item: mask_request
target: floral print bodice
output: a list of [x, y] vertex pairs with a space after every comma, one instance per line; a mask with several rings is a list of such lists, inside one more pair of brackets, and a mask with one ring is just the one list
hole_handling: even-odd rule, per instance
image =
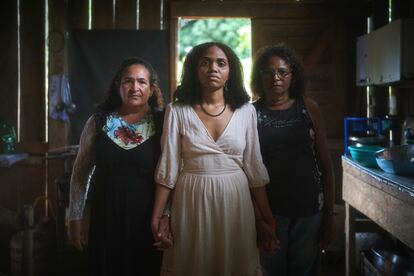
[[155, 134], [155, 127], [153, 117], [151, 113], [146, 114], [139, 122], [135, 123], [128, 123], [123, 120], [121, 116], [116, 113], [111, 113], [107, 118], [106, 123], [103, 127], [103, 130], [110, 139], [119, 146], [127, 150], [135, 147], [143, 143], [149, 138]]

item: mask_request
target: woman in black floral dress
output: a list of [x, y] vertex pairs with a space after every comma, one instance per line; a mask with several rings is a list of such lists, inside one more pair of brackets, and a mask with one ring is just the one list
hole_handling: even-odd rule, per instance
[[163, 116], [162, 111], [163, 103], [156, 73], [150, 64], [138, 58], [131, 58], [124, 61], [112, 81], [107, 98], [98, 108], [97, 112], [90, 117], [86, 123], [81, 136], [79, 153], [76, 159], [71, 180], [69, 216], [69, 240], [77, 249], [82, 250], [86, 240], [82, 222], [89, 180], [92, 174], [88, 199], [91, 205], [91, 214], [88, 246], [90, 275], [158, 275], [160, 266], [160, 253], [154, 249], [150, 225], [150, 219], [154, 195], [154, 184], [153, 175], [160, 151], [159, 142]]

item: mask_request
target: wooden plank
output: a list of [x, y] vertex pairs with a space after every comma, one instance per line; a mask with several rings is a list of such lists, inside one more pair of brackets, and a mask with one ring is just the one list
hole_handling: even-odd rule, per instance
[[390, 195], [397, 198], [402, 201], [409, 205], [414, 205], [414, 200], [413, 196], [406, 192], [404, 192], [386, 183], [386, 181], [378, 177], [374, 176], [370, 173], [370, 169], [358, 165], [353, 161], [346, 157], [342, 157], [342, 163], [343, 171], [348, 173], [354, 176], [362, 181], [379, 190], [381, 190]]
[[387, 235], [387, 232], [382, 228], [372, 221], [373, 220], [362, 218], [355, 218], [355, 232], [375, 233], [380, 233], [384, 235]]
[[333, 81], [333, 85], [330, 89], [335, 98], [334, 104], [329, 105], [330, 109], [329, 113], [325, 113], [325, 121], [329, 118], [331, 119], [330, 128], [331, 135], [335, 137], [344, 137], [344, 132], [343, 124], [337, 122], [343, 122], [343, 118], [349, 114], [346, 112], [348, 103], [347, 98], [348, 91], [355, 87], [354, 83], [350, 83], [348, 73], [347, 73], [351, 66], [349, 60], [355, 59], [355, 57], [351, 56], [347, 50], [350, 48], [354, 48], [353, 44], [347, 39], [348, 31], [342, 20], [337, 20], [334, 24], [333, 34], [332, 37], [333, 41], [328, 49], [329, 55], [327, 54], [320, 59], [318, 66], [313, 69], [316, 70], [322, 66], [321, 61], [325, 62], [324, 57], [330, 59], [331, 63], [331, 73], [325, 73], [325, 75], [330, 75]]
[[169, 23], [170, 37], [170, 95], [169, 100], [172, 101], [174, 92], [176, 90], [177, 86], [177, 74], [181, 74], [181, 72], [177, 72], [178, 56], [178, 19], [170, 19]]
[[115, 16], [115, 29], [133, 29], [133, 30], [137, 29], [137, 1], [135, 0], [123, 0], [121, 1], [116, 1]]
[[[303, 60], [308, 63], [307, 82], [306, 93], [317, 101], [321, 109], [327, 130], [327, 136], [331, 138], [338, 138], [343, 136], [343, 127], [336, 122], [342, 121], [345, 114], [345, 109], [346, 103], [345, 99], [347, 90], [335, 84], [336, 82], [345, 83], [347, 78], [345, 74], [337, 75], [333, 69], [345, 66], [344, 64], [336, 64], [340, 60], [333, 58], [337, 55], [334, 50], [334, 44], [329, 38], [336, 36], [336, 22], [328, 15], [318, 19], [252, 19], [252, 34], [253, 48], [254, 52], [266, 45], [273, 45], [282, 42], [294, 49]], [[323, 43], [319, 42], [324, 38]]]
[[403, 201], [382, 190], [370, 185], [347, 172], [343, 172], [343, 199], [348, 203], [371, 219], [388, 232], [392, 234], [408, 246], [414, 249], [414, 237], [412, 233], [414, 226], [414, 206]]
[[[2, 2], [2, 6], [0, 10], [0, 17], [2, 21], [1, 26], [2, 30], [0, 33], [0, 81], [2, 84], [0, 107], [0, 120], [5, 120], [14, 126], [17, 132], [18, 104], [17, 98], [18, 92], [18, 76], [17, 45], [17, 2], [14, 0], [7, 0]], [[1, 146], [0, 147], [0, 151], [2, 151]]]
[[20, 44], [21, 58], [20, 62], [21, 66], [21, 140], [33, 142], [37, 141], [40, 142], [45, 140], [45, 78], [44, 74], [45, 70], [44, 58], [45, 50], [44, 44], [45, 0], [34, 1], [30, 0], [21, 0], [20, 4], [21, 14], [21, 42]]
[[[67, 74], [67, 66], [66, 62], [67, 56], [67, 38], [65, 34], [67, 29], [67, 16], [65, 3], [60, 0], [49, 0], [49, 32], [47, 39], [49, 50], [49, 56], [48, 58], [49, 62], [48, 66], [49, 70], [48, 74], [50, 79], [51, 76], [57, 74]], [[48, 140], [50, 148], [53, 148], [67, 145], [68, 139], [69, 123], [56, 120], [49, 117], [48, 128]]]
[[307, 55], [304, 59], [304, 66], [305, 74], [307, 74], [313, 70], [315, 66], [321, 58], [327, 48], [331, 46], [333, 41], [332, 38], [334, 30], [332, 29], [334, 29], [333, 25], [329, 25], [328, 28], [318, 35], [317, 39], [316, 39], [314, 44], [310, 50], [308, 51]]
[[231, 2], [207, 2], [203, 1], [193, 2], [190, 3], [185, 1], [175, 1], [171, 3], [171, 18], [188, 17], [237, 17], [260, 18], [318, 18], [325, 17], [334, 12], [334, 4], [323, 4], [305, 3], [301, 4], [291, 3], [279, 3], [281, 4], [266, 2], [241, 2], [236, 5]]
[[[36, 197], [43, 195], [44, 168], [42, 159], [37, 162], [33, 164], [29, 164], [26, 162], [14, 165], [10, 168], [0, 168], [0, 205], [14, 211], [21, 211], [24, 204], [33, 203]], [[40, 205], [37, 213], [43, 213], [43, 209]]]
[[68, 6], [67, 10], [68, 14], [68, 29], [88, 29], [89, 23], [89, 5], [87, 0], [72, 0], [68, 1]]
[[346, 240], [345, 257], [346, 257], [345, 261], [346, 271], [345, 269], [346, 276], [351, 276], [355, 274], [355, 255], [356, 251], [355, 244], [355, 210], [347, 203], [345, 203], [345, 242]]
[[[65, 61], [67, 60], [67, 39], [66, 35], [67, 27], [67, 14], [65, 2], [58, 0], [49, 0], [49, 32], [48, 36], [49, 56], [48, 61], [49, 59], [49, 78], [56, 74], [67, 74], [67, 65]], [[48, 126], [49, 143], [48, 148], [54, 148], [63, 146], [68, 144], [68, 140], [69, 122], [65, 122], [53, 119], [49, 117]], [[44, 189], [45, 195], [49, 201], [42, 203], [50, 216], [53, 212], [52, 209], [56, 210], [56, 199], [55, 201], [56, 188], [54, 184], [55, 176], [59, 171], [58, 168], [52, 167], [49, 160], [45, 159], [45, 163], [46, 169], [45, 174]]]
[[148, 30], [160, 30], [161, 28], [161, 0], [140, 0], [139, 3], [139, 29]]
[[304, 19], [306, 18], [298, 19], [282, 19], [278, 18], [270, 19], [254, 19], [266, 33], [268, 33], [273, 36], [274, 35], [292, 36], [309, 37], [315, 37], [319, 34], [326, 29], [326, 24], [332, 24], [333, 21], [328, 19], [326, 14], [326, 17], [315, 19]]
[[92, 29], [113, 29], [115, 25], [115, 19], [113, 5], [113, 0], [94, 0], [92, 6]]

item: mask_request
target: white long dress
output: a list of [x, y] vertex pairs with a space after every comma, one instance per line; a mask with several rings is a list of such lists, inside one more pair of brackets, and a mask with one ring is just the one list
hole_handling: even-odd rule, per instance
[[166, 111], [162, 141], [162, 153], [156, 173], [156, 182], [174, 190], [171, 212], [171, 222], [174, 239], [174, 246], [164, 252], [161, 275], [188, 276], [254, 276], [261, 275], [256, 239], [255, 218], [249, 187], [258, 187], [266, 185], [269, 180], [267, 171], [262, 162], [256, 124], [256, 113], [252, 104], [247, 104], [235, 110], [226, 128], [215, 142], [191, 106], [175, 103], [168, 106]]

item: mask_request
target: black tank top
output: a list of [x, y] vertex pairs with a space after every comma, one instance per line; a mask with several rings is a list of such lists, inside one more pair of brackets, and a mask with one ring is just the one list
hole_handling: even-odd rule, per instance
[[323, 205], [323, 197], [321, 183], [321, 174], [317, 162], [315, 150], [315, 133], [313, 124], [304, 103], [303, 99], [300, 98], [295, 100], [291, 107], [285, 110], [270, 110], [260, 101], [255, 103], [257, 114], [259, 139], [264, 163], [269, 173], [270, 178], [270, 182], [266, 187], [272, 211], [276, 215], [292, 217], [301, 217], [315, 214], [321, 210]]

